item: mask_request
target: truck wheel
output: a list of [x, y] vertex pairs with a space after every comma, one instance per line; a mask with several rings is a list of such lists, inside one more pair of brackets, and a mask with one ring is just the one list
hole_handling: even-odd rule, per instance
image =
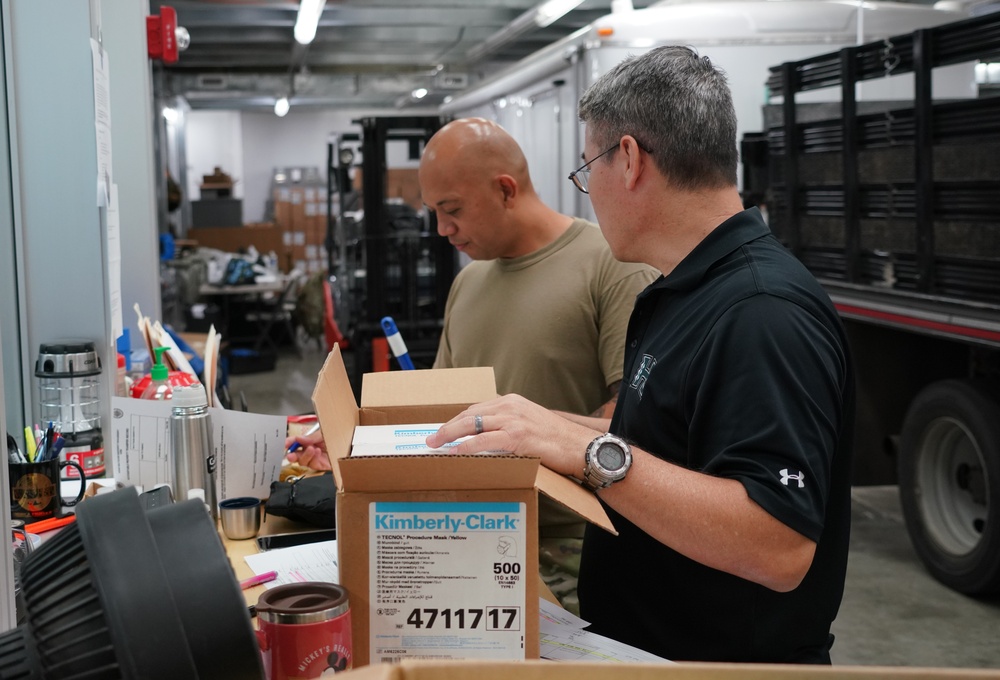
[[947, 586], [968, 595], [984, 595], [1000, 591], [1000, 406], [990, 394], [970, 381], [948, 380], [931, 384], [920, 392], [910, 405], [903, 426], [898, 464], [901, 503], [907, 529], [916, 552], [932, 575]]

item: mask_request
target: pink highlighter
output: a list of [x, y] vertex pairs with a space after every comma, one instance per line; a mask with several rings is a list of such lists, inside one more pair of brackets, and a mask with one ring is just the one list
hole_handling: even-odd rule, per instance
[[244, 580], [240, 581], [240, 586], [242, 590], [244, 590], [259, 585], [275, 580], [277, 577], [277, 571], [269, 571]]

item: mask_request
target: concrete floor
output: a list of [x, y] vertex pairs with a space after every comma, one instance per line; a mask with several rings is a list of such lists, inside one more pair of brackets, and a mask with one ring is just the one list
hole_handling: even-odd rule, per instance
[[[988, 668], [1000, 670], [1000, 598], [987, 601], [972, 599], [946, 588], [928, 575], [912, 550], [903, 522], [895, 486], [855, 487], [851, 549], [844, 600], [833, 631], [837, 639], [832, 651], [834, 664], [857, 665]], [[235, 401], [242, 390], [252, 412], [289, 415], [312, 412], [311, 391], [326, 354], [312, 344], [300, 359], [288, 350], [279, 357], [275, 371], [230, 377], [230, 391]]]
[[832, 651], [833, 661], [838, 664], [945, 667], [1000, 668], [1000, 599], [978, 600], [960, 594], [940, 584], [925, 571], [910, 543], [903, 521], [896, 486], [855, 487], [853, 494], [851, 550], [844, 599], [833, 631], [837, 639]]

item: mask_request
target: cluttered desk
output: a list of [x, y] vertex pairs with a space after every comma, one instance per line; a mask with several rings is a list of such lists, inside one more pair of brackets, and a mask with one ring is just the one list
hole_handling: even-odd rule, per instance
[[220, 329], [231, 343], [245, 342], [258, 349], [267, 342], [266, 335], [266, 324], [254, 323], [250, 334], [233, 336], [233, 332], [237, 327], [234, 314], [238, 310], [245, 315], [269, 310], [275, 306], [267, 303], [268, 297], [279, 298], [286, 294], [293, 280], [282, 275], [258, 282], [231, 284], [220, 284], [204, 283], [199, 288], [199, 295], [206, 298], [219, 300], [221, 317], [220, 322]]
[[[209, 421], [196, 426], [178, 388], [171, 401], [113, 398], [107, 456], [119, 484], [153, 490], [172, 474], [186, 482], [176, 501], [144, 512], [129, 489], [98, 494], [79, 503], [75, 519], [42, 547], [80, 540], [99, 562], [142, 567], [125, 574], [117, 567], [107, 572], [116, 579], [110, 597], [145, 592], [147, 570], [167, 574], [166, 584], [150, 583], [175, 604], [159, 611], [176, 611], [175, 642], [188, 645], [192, 664], [211, 663], [191, 641], [205, 625], [226, 633], [237, 654], [251, 653], [267, 667], [279, 661], [260, 652], [253, 630], [308, 620], [343, 617], [345, 604], [328, 592], [333, 585], [351, 594], [352, 657], [320, 655], [321, 669], [372, 663], [401, 647], [393, 642], [373, 642], [369, 628], [402, 625], [414, 647], [395, 656], [419, 657], [428, 654], [425, 643], [451, 658], [517, 659], [538, 656], [540, 627], [538, 598], [547, 591], [532, 572], [537, 571], [536, 492], [533, 486], [538, 460], [507, 456], [459, 458], [412, 455], [366, 461], [365, 470], [379, 468], [375, 478], [398, 485], [391, 495], [368, 497], [350, 485], [343, 494], [336, 493], [331, 475], [302, 476], [296, 483], [284, 478], [289, 418], [212, 408]], [[362, 400], [392, 418], [420, 403], [444, 417], [457, 406], [496, 392], [490, 371], [457, 368], [446, 376], [433, 371], [393, 371], [363, 391]], [[330, 436], [331, 455], [343, 456], [359, 412], [339, 349], [335, 347], [318, 378], [313, 400]], [[332, 525], [335, 503], [346, 533], [335, 540], [276, 548], [274, 542], [300, 542], [317, 523], [304, 521], [304, 510]], [[150, 625], [127, 606], [104, 602], [122, 644], [144, 645], [128, 633]], [[450, 612], [466, 623], [462, 634], [444, 639], [426, 617], [430, 609]], [[451, 529], [429, 533], [394, 530], [409, 517]], [[258, 515], [262, 505], [279, 509], [282, 490], [300, 518]], [[312, 503], [301, 503], [314, 479], [327, 481]], [[29, 559], [22, 574], [26, 605], [32, 590]], [[173, 516], [192, 527], [183, 541], [176, 537]], [[208, 449], [200, 437], [177, 436], [181, 432], [212, 433]], [[169, 665], [176, 677], [199, 677], [195, 672]], [[369, 553], [384, 569], [368, 572]], [[466, 488], [456, 495], [449, 485], [461, 479]], [[428, 467], [452, 470], [448, 476], [433, 475]], [[366, 499], [377, 499], [378, 523]], [[300, 589], [284, 601], [281, 588]], [[127, 677], [162, 677], [154, 667], [148, 676], [123, 674]], [[214, 604], [209, 611], [196, 602], [201, 598]], [[208, 489], [216, 489], [220, 503], [212, 502]], [[376, 591], [380, 600], [397, 604], [375, 607]], [[423, 437], [409, 426], [401, 428], [410, 436]], [[171, 566], [144, 563], [160, 557]], [[493, 491], [498, 479], [511, 489]], [[212, 482], [202, 476], [210, 468], [216, 476]], [[317, 677], [287, 673], [268, 677]], [[133, 550], [146, 550], [141, 560], [132, 556]], [[248, 605], [256, 606], [256, 620], [250, 618]], [[216, 552], [222, 553], [226, 567], [219, 567]], [[131, 662], [146, 654], [123, 654]], [[340, 504], [345, 494], [350, 498], [342, 514]], [[444, 490], [431, 481], [447, 479]], [[407, 623], [412, 609], [420, 615]], [[209, 466], [190, 466], [195, 459]], [[312, 423], [297, 423], [307, 431]]]

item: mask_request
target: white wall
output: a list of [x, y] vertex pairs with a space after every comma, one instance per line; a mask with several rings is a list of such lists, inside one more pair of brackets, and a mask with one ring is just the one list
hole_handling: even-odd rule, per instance
[[212, 174], [216, 166], [232, 177], [235, 183], [233, 196], [242, 199], [245, 195], [244, 166], [242, 140], [242, 121], [240, 113], [236, 111], [189, 111], [187, 115], [186, 140], [187, 180], [188, 185], [185, 189], [190, 200], [199, 200], [203, 175]]
[[[274, 169], [292, 167], [317, 168], [322, 181], [326, 182], [327, 143], [331, 136], [352, 133], [361, 134], [361, 127], [351, 122], [365, 116], [386, 114], [363, 111], [293, 109], [285, 117], [279, 118], [270, 112], [236, 111], [189, 111], [186, 123], [187, 144], [188, 193], [192, 199], [198, 199], [202, 175], [211, 173], [215, 166], [219, 166], [236, 180], [235, 195], [243, 199], [243, 218], [246, 223], [264, 221]], [[413, 167], [418, 162], [406, 159], [405, 143], [391, 144], [387, 150], [387, 167]], [[407, 115], [428, 115], [424, 113], [407, 112]]]
[[269, 112], [246, 112], [242, 113], [243, 125], [242, 145], [244, 152], [246, 191], [244, 202], [244, 221], [249, 222], [262, 221], [265, 216], [265, 207], [271, 191], [271, 184], [275, 168], [292, 167], [313, 167], [320, 171], [321, 181], [326, 182], [327, 143], [329, 135], [360, 130], [350, 122], [356, 117], [345, 111], [297, 110], [293, 107], [285, 117], [280, 118]]

